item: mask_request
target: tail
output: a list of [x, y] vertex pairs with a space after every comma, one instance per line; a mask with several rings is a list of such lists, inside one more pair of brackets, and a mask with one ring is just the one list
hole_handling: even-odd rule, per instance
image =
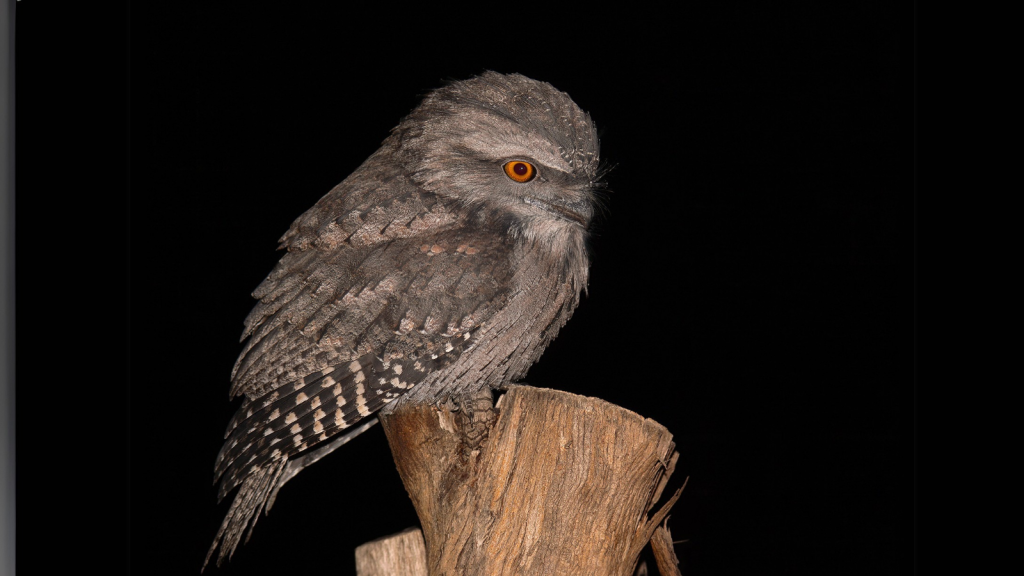
[[201, 571], [204, 570], [215, 549], [220, 546], [216, 565], [220, 566], [225, 558], [231, 558], [241, 539], [242, 533], [248, 525], [249, 530], [246, 536], [247, 542], [259, 516], [288, 461], [286, 457], [266, 463], [263, 467], [253, 471], [243, 480], [231, 506], [217, 533], [204, 561]]

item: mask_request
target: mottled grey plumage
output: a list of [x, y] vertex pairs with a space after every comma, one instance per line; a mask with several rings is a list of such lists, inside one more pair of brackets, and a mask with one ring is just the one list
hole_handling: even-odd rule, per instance
[[[598, 141], [592, 121], [563, 92], [524, 76], [488, 73], [435, 90], [395, 128], [376, 153], [294, 222], [280, 242], [287, 252], [253, 295], [260, 301], [246, 319], [246, 343], [233, 371], [232, 396], [244, 395], [243, 405], [231, 422], [215, 466], [220, 498], [242, 485], [206, 559], [220, 543], [219, 563], [237, 547], [242, 533], [289, 475], [287, 462], [386, 406], [388, 410], [405, 401], [433, 402], [457, 394], [504, 386], [522, 377], [572, 314], [589, 276], [585, 243], [598, 181]], [[526, 174], [535, 169], [533, 178], [520, 183], [506, 165]]]

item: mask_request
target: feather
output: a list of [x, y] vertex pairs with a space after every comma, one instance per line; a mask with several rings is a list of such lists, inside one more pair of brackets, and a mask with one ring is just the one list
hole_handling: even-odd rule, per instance
[[279, 476], [285, 467], [287, 460], [283, 459], [250, 473], [245, 479], [216, 535], [212, 544], [204, 560], [201, 573], [205, 568], [215, 549], [220, 546], [216, 565], [220, 566], [224, 559], [232, 556], [240, 541], [242, 533], [251, 520], [249, 535], [254, 527], [260, 511], [262, 510]]
[[[593, 213], [593, 190], [597, 185], [597, 135], [590, 120], [563, 92], [521, 76], [487, 73], [470, 81], [454, 83], [430, 94], [359, 168], [292, 223], [279, 242], [287, 252], [252, 294], [258, 301], [245, 320], [242, 350], [232, 370], [231, 397], [243, 396], [242, 406], [231, 419], [213, 470], [220, 498], [239, 488], [206, 560], [220, 544], [219, 562], [235, 550], [246, 526], [250, 532], [288, 464], [317, 461], [308, 452], [386, 406], [409, 401], [438, 401], [449, 395], [505, 385], [524, 375], [575, 309], [587, 281], [586, 228]], [[538, 175], [527, 183], [511, 181], [501, 168], [512, 156], [535, 167]], [[290, 466], [285, 481], [304, 466]]]

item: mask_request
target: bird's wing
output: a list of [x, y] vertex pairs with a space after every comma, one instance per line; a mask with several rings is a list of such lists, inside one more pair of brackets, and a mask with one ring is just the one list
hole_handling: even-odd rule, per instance
[[[474, 329], [486, 321], [504, 301], [509, 267], [503, 264], [505, 247], [495, 241], [492, 234], [447, 231], [439, 234], [394, 240], [357, 255], [364, 261], [345, 278], [358, 277], [349, 289], [332, 290], [333, 296], [318, 302], [298, 321], [283, 319], [278, 311], [267, 318], [278, 324], [266, 331], [260, 343], [247, 349], [236, 376], [262, 385], [243, 388], [250, 400], [237, 417], [217, 460], [214, 473], [221, 478], [221, 498], [241, 481], [253, 467], [303, 451], [372, 414], [435, 371], [451, 363], [463, 350], [474, 344]], [[318, 281], [298, 282], [285, 300], [314, 299]], [[252, 390], [266, 390], [260, 397]]]
[[[259, 300], [246, 319], [242, 339], [248, 339], [233, 369], [231, 396], [245, 394], [251, 401], [315, 372], [379, 349], [382, 341], [365, 332], [385, 306], [392, 305], [402, 281], [415, 281], [414, 272], [426, 277], [454, 272], [446, 257], [429, 265], [434, 238], [464, 227], [449, 204], [413, 186], [392, 181], [370, 193], [362, 194], [360, 203], [349, 206], [341, 203], [354, 195], [344, 190], [359, 172], [322, 199], [295, 222], [282, 239], [282, 247], [289, 250], [252, 295]], [[421, 253], [409, 248], [421, 248], [423, 243], [430, 243], [427, 252]]]
[[287, 459], [328, 439], [375, 412], [474, 345], [474, 330], [488, 319], [507, 299], [509, 247], [493, 232], [458, 225], [449, 207], [430, 195], [411, 190], [391, 197], [388, 204], [343, 211], [336, 219], [315, 218], [315, 226], [302, 227], [302, 217], [284, 239], [290, 250], [254, 294], [260, 301], [246, 320], [248, 341], [234, 370], [232, 394], [244, 394], [247, 399], [233, 420], [215, 465], [215, 480], [220, 479], [219, 498], [242, 485], [210, 551], [223, 539], [218, 563], [236, 548], [244, 529], [263, 506]]

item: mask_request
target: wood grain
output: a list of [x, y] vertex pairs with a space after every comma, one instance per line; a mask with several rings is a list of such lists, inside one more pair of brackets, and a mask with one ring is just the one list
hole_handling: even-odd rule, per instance
[[356, 549], [355, 553], [357, 572], [357, 576], [428, 576], [425, 547], [421, 529], [412, 528], [399, 533], [363, 544]]
[[549, 389], [514, 387], [493, 406], [489, 390], [442, 405], [407, 404], [381, 418], [397, 467], [422, 523], [429, 575], [632, 575], [639, 555], [680, 494], [681, 488], [655, 515], [649, 516], [677, 460], [671, 433], [660, 424], [602, 400]]

